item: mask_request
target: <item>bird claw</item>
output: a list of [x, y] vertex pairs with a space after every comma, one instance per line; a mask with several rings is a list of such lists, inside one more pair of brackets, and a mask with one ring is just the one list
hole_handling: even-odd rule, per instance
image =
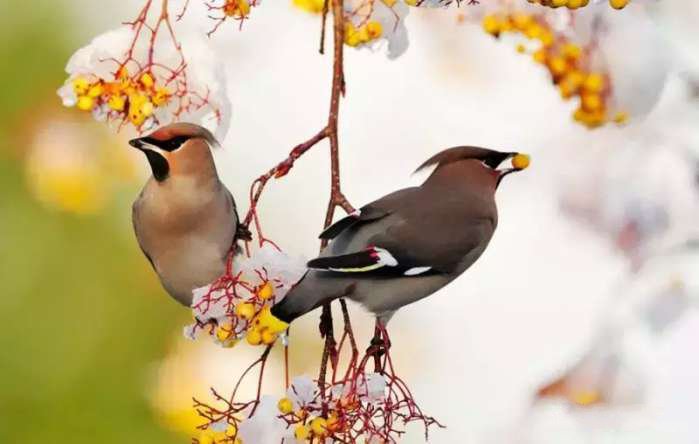
[[236, 233], [235, 235], [236, 239], [247, 241], [251, 241], [252, 239], [252, 233], [247, 226], [248, 225], [238, 224], [236, 229]]
[[382, 356], [387, 353], [391, 346], [390, 340], [385, 340], [380, 337], [376, 336], [372, 338], [369, 346], [366, 351], [366, 354], [378, 358]]

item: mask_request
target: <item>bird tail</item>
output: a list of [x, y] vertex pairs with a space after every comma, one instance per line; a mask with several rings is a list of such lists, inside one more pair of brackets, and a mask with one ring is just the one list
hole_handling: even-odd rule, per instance
[[348, 292], [339, 280], [318, 277], [318, 271], [308, 271], [301, 280], [294, 285], [282, 300], [271, 308], [271, 313], [279, 319], [285, 322], [290, 323], [297, 318], [332, 300], [346, 295]]

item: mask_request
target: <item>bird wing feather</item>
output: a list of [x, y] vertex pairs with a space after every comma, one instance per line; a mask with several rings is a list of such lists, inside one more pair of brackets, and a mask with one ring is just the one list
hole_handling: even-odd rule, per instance
[[403, 198], [416, 192], [417, 187], [413, 187], [396, 191], [360, 208], [359, 210], [339, 220], [324, 230], [319, 236], [320, 239], [330, 240], [335, 238], [343, 232], [348, 229], [364, 223], [379, 220], [391, 214]]
[[153, 269], [157, 271], [155, 264], [151, 256], [144, 247], [139, 235], [139, 219], [138, 221], [139, 213], [139, 205], [141, 201], [142, 196], [140, 194], [138, 198], [133, 204], [132, 207], [132, 224], [134, 228], [134, 232], [139, 246], [144, 255], [150, 263]]
[[[386, 216], [356, 222], [344, 228], [321, 257], [311, 260], [308, 264], [309, 268], [345, 273], [357, 273], [418, 275], [427, 272], [449, 273], [456, 269], [464, 257], [490, 240], [494, 229], [494, 220], [487, 214], [482, 214], [463, 204], [447, 198], [437, 199], [414, 195], [415, 190], [398, 196], [390, 195], [387, 203], [380, 200], [367, 206], [382, 208], [386, 211]], [[420, 205], [415, 205], [416, 198]]]

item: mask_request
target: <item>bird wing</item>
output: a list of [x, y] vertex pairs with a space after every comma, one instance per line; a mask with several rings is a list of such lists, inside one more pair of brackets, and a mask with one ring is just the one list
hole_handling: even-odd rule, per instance
[[411, 194], [393, 201], [393, 210], [383, 217], [360, 221], [362, 225], [352, 224], [353, 229], [345, 228], [333, 243], [341, 244], [340, 248], [329, 246], [329, 253], [308, 262], [308, 268], [346, 273], [399, 274], [411, 276], [426, 273], [448, 273], [454, 271], [465, 257], [489, 241], [495, 227], [494, 218], [474, 211], [460, 202], [456, 202], [448, 197], [427, 199]]
[[243, 240], [248, 241], [252, 240], [252, 234], [246, 225], [243, 225], [237, 211], [237, 207], [234, 199], [231, 193], [228, 189], [224, 187], [231, 209], [232, 217], [234, 218], [236, 226], [236, 231], [234, 237], [234, 243], [239, 240]]
[[133, 203], [132, 208], [132, 224], [134, 228], [134, 232], [139, 246], [144, 255], [150, 263], [153, 269], [157, 271], [153, 260], [151, 256], [144, 247], [139, 235], [139, 222], [138, 218], [139, 212], [138, 207], [141, 199], [141, 195], [139, 195], [138, 199]]
[[358, 210], [339, 220], [324, 230], [319, 236], [319, 238], [328, 240], [336, 238], [340, 234], [351, 227], [355, 227], [364, 223], [378, 220], [387, 216], [394, 212], [400, 205], [401, 200], [417, 191], [418, 187], [403, 189], [387, 195], [378, 200], [364, 206]]

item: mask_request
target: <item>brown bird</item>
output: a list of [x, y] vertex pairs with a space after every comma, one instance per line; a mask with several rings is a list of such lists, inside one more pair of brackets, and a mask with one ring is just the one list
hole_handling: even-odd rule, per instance
[[189, 306], [192, 300], [192, 290], [210, 283], [224, 273], [227, 255], [237, 239], [249, 238], [249, 232], [240, 225], [235, 202], [230, 192], [219, 179], [210, 147], [219, 145], [213, 135], [205, 128], [190, 123], [176, 123], [161, 128], [147, 136], [131, 140], [129, 144], [145, 154], [152, 170], [152, 177], [148, 180], [132, 208], [133, 225], [139, 245], [157, 273], [165, 290], [180, 303]]
[[[502, 152], [476, 147], [455, 147], [438, 153], [419, 167], [418, 171], [436, 164], [436, 168], [421, 186], [403, 189], [383, 197], [330, 226], [319, 237], [331, 241], [319, 257], [308, 262], [309, 271], [272, 310], [272, 314], [287, 323], [334, 298], [345, 297], [360, 303], [385, 324], [399, 308], [428, 296], [440, 289], [467, 270], [484, 252], [498, 223], [495, 193], [504, 176], [528, 167], [529, 157], [515, 152]], [[497, 169], [507, 159], [512, 159], [512, 168]]]

